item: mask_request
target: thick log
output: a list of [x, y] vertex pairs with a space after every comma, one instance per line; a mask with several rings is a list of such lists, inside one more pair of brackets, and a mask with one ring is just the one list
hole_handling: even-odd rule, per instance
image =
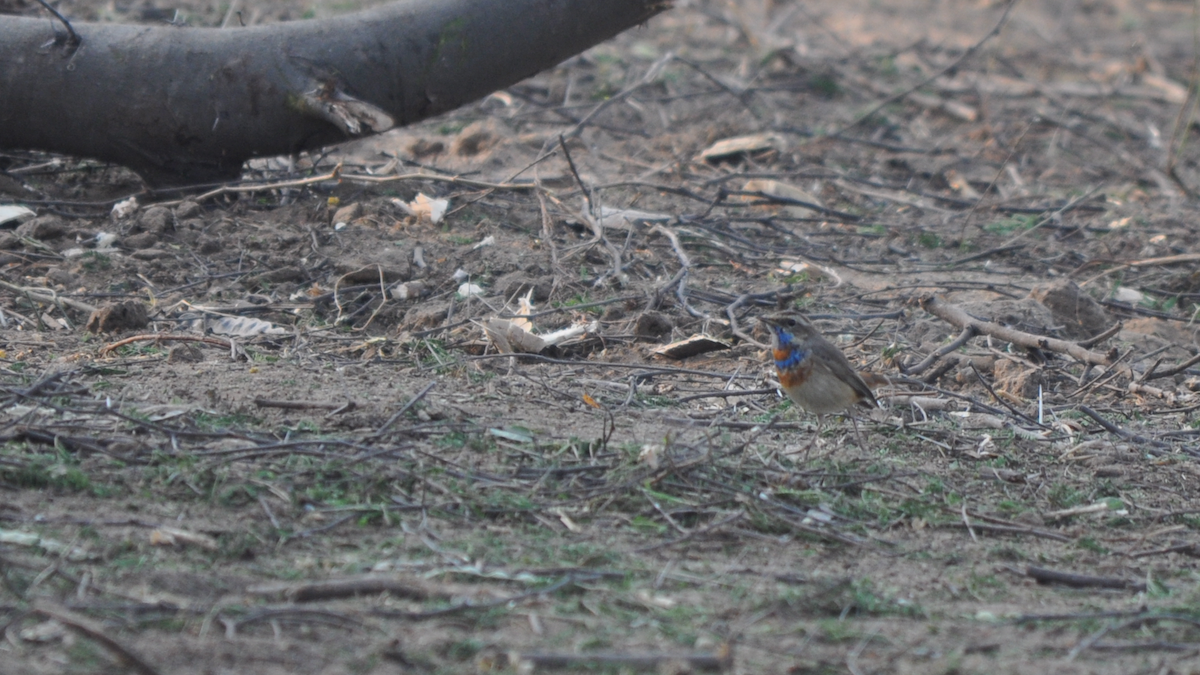
[[459, 107], [556, 64], [666, 9], [670, 0], [403, 0], [382, 7], [331, 19], [223, 29], [84, 23], [71, 24], [83, 42], [71, 46], [61, 23], [0, 15], [0, 150], [43, 150], [115, 162], [135, 170], [151, 185], [176, 185], [238, 178], [244, 159], [316, 148], [426, 118]]

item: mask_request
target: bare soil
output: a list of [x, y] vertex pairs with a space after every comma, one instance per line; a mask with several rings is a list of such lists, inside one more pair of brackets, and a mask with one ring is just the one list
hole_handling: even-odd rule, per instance
[[[1200, 183], [1193, 3], [1108, 0], [1026, 2], [693, 0], [556, 68], [455, 114], [313, 155], [251, 162], [239, 191], [149, 193], [123, 168], [33, 153], [0, 156], [0, 203], [36, 208], [39, 218], [0, 233], [0, 385], [4, 442], [0, 458], [0, 673], [336, 673], [692, 670], [713, 667], [741, 673], [1190, 673], [1200, 671], [1200, 485], [1196, 433], [1200, 236], [1195, 207]], [[850, 419], [815, 420], [779, 396], [756, 316], [783, 306], [805, 309], [859, 368], [891, 379], [876, 390], [885, 408]], [[69, 17], [116, 21], [261, 22], [331, 15], [363, 4], [76, 2], [60, 5]], [[581, 325], [582, 332], [535, 355], [498, 354], [481, 322], [515, 313], [528, 294], [538, 335]], [[972, 335], [927, 311], [929, 297], [1041, 338], [1081, 342], [1108, 362], [1086, 366], [1047, 340], [1022, 347], [1011, 334]], [[676, 360], [655, 350], [699, 333], [728, 347]], [[450, 203], [436, 225], [401, 208], [421, 194]], [[758, 135], [753, 149], [707, 160], [698, 155], [720, 140]], [[0, 0], [0, 11], [39, 15], [37, 3]], [[134, 195], [138, 207], [122, 217], [112, 207]]]

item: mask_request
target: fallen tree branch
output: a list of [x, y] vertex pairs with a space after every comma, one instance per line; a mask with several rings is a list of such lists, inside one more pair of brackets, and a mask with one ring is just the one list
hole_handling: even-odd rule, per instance
[[927, 312], [965, 331], [972, 328], [981, 334], [987, 335], [1030, 349], [1037, 349], [1066, 354], [1084, 363], [1099, 365], [1108, 365], [1118, 355], [1115, 349], [1103, 354], [1086, 349], [1078, 344], [1059, 339], [1036, 335], [1004, 326], [993, 322], [976, 319], [959, 307], [944, 301], [936, 296], [927, 296], [919, 300], [920, 306]]
[[1042, 584], [1055, 583], [1077, 588], [1103, 588], [1140, 591], [1146, 591], [1146, 582], [1116, 577], [1101, 577], [1076, 574], [1032, 566], [1028, 566], [1024, 574]]
[[115, 162], [133, 169], [152, 185], [178, 185], [235, 180], [247, 158], [295, 153], [409, 124], [458, 107], [528, 77], [644, 21], [669, 7], [668, 0], [402, 0], [373, 9], [328, 19], [222, 29], [89, 23], [72, 23], [78, 47], [44, 20], [0, 15], [0, 150], [45, 150]]

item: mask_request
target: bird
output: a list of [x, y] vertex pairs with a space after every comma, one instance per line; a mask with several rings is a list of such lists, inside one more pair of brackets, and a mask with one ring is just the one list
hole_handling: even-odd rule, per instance
[[[880, 405], [863, 377], [856, 372], [840, 349], [827, 340], [802, 313], [789, 311], [758, 317], [770, 329], [772, 341], [772, 355], [782, 390], [796, 405], [818, 416], [818, 433], [823, 424], [824, 415], [842, 412], [858, 404], [873, 409]], [[855, 431], [860, 447], [864, 447], [855, 421]]]

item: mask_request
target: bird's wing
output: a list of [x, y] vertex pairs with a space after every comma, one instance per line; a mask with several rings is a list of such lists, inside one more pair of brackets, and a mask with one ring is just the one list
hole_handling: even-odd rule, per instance
[[872, 391], [854, 369], [839, 348], [822, 339], [812, 346], [812, 361], [815, 368], [823, 368], [829, 371], [833, 376], [849, 385], [860, 396], [862, 401], [872, 407], [880, 407]]

